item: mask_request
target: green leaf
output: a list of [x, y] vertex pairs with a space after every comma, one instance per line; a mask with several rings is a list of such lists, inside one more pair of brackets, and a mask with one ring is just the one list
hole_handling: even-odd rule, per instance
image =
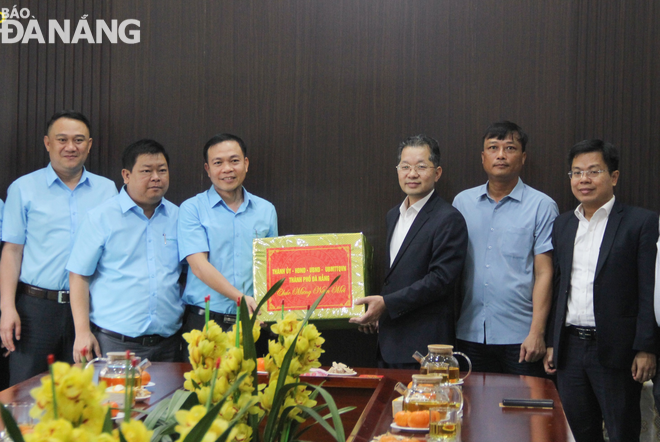
[[238, 388], [243, 381], [247, 376], [247, 374], [242, 374], [230, 387], [217, 404], [213, 406], [199, 422], [193, 428], [183, 441], [184, 442], [200, 442], [210, 427], [217, 416], [222, 406], [228, 397], [230, 397]]
[[169, 408], [168, 409], [168, 413], [165, 419], [169, 421], [170, 420], [175, 419], [175, 413], [181, 409], [188, 410], [195, 405], [200, 405], [196, 394], [193, 392], [182, 390], [177, 390], [173, 395], [171, 399]]
[[170, 434], [174, 434], [177, 423], [176, 421], [172, 422], [169, 422], [155, 428], [151, 438], [150, 442], [154, 442], [163, 441], [168, 439], [172, 440], [169, 437]]
[[195, 425], [182, 442], [197, 442], [201, 441], [208, 430], [211, 426], [213, 422], [218, 415], [221, 408], [224, 403], [224, 400], [221, 400], [207, 412], [205, 416]]
[[119, 441], [122, 442], [127, 442], [127, 441], [121, 430], [121, 428], [120, 427], [118, 431], [119, 435]]
[[[311, 384], [303, 383], [303, 384], [318, 391], [323, 398], [325, 402], [328, 406], [329, 413], [332, 419], [333, 425], [337, 433], [336, 440], [339, 442], [345, 442], [345, 437], [344, 430], [339, 411], [333, 398], [324, 388]], [[312, 411], [314, 411], [308, 407], [303, 407]], [[323, 425], [322, 421], [316, 421]]]
[[[285, 281], [284, 277], [272, 286], [258, 304], [256, 309], [252, 316], [250, 317], [245, 303], [241, 303], [241, 318], [250, 318], [247, 321], [242, 321], [243, 343], [244, 356], [246, 359], [250, 358], [256, 361], [257, 357], [256, 349], [252, 333], [252, 329], [255, 323], [258, 319], [258, 313], [266, 301], [276, 293]], [[253, 442], [260, 442], [259, 427], [261, 420], [257, 415], [249, 415], [248, 422], [253, 431]], [[258, 397], [258, 377], [256, 363], [252, 374], [253, 378], [253, 388], [254, 386], [253, 396]]]
[[[335, 440], [340, 441], [344, 440], [338, 438], [338, 431], [331, 426], [323, 417], [311, 408], [301, 405], [297, 405], [294, 407], [289, 407], [285, 409], [285, 413], [288, 413], [292, 408], [297, 408], [306, 413], [312, 418], [326, 430]], [[343, 434], [343, 426], [340, 425], [342, 432]]]
[[148, 430], [154, 430], [157, 423], [165, 417], [172, 400], [172, 398], [160, 401], [147, 417], [144, 422], [145, 426]]
[[[285, 282], [286, 278], [282, 278], [273, 285], [259, 302], [256, 309], [254, 313], [250, 319], [252, 323], [252, 327], [257, 319], [257, 314], [260, 310], [263, 305], [277, 292], [284, 282]], [[242, 314], [244, 312], [241, 312], [241, 316]]]
[[5, 424], [6, 430], [8, 434], [14, 442], [24, 442], [21, 432], [11, 414], [5, 407], [4, 404], [0, 403], [0, 415], [2, 419]]
[[341, 277], [338, 275], [315, 301], [310, 308], [303, 319], [301, 327], [284, 357], [280, 369], [280, 375], [276, 386], [275, 395], [272, 408], [268, 418], [266, 426], [264, 430], [264, 442], [273, 442], [275, 433], [276, 423], [279, 416], [279, 411], [285, 399], [285, 395], [280, 393], [286, 380], [286, 375], [289, 371], [291, 360], [295, 351], [295, 344], [301, 332], [316, 308], [332, 285]]
[[[301, 436], [310, 429], [316, 425], [316, 422], [315, 422], [303, 428], [294, 435], [293, 440], [299, 440], [300, 436]], [[351, 411], [357, 408], [354, 406], [347, 406], [349, 407], [344, 407], [338, 410], [338, 414], [342, 414]], [[325, 403], [324, 405], [317, 406], [313, 408], [317, 413], [328, 407]], [[326, 420], [332, 417], [331, 412], [322, 416]]]
[[112, 433], [113, 427], [112, 415], [112, 411], [109, 407], [105, 416], [104, 421], [102, 428], [102, 433], [108, 433], [108, 434]]

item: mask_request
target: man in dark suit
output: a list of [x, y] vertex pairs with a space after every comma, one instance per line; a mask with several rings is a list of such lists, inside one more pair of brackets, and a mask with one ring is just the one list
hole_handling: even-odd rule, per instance
[[654, 271], [658, 233], [658, 216], [648, 210], [624, 205], [614, 198], [613, 190], [619, 178], [618, 153], [612, 145], [599, 140], [587, 140], [574, 145], [569, 154], [571, 187], [574, 195], [581, 203], [575, 211], [562, 214], [555, 221], [553, 234], [554, 256], [554, 298], [547, 334], [547, 353], [544, 361], [547, 373], [557, 373], [557, 385], [565, 412], [576, 441], [603, 441], [602, 426], [603, 418], [611, 442], [638, 441], [641, 427], [640, 396], [643, 382], [653, 377], [656, 369], [657, 339], [653, 305]]
[[367, 304], [367, 312], [359, 318], [352, 318], [350, 322], [360, 324], [360, 330], [367, 332], [379, 331], [378, 356], [379, 366], [389, 368], [417, 368], [411, 356], [416, 351], [426, 354], [428, 344], [454, 344], [455, 336], [454, 305], [455, 285], [463, 266], [467, 250], [467, 227], [461, 214], [434, 192], [434, 186], [442, 174], [438, 142], [434, 139], [421, 134], [404, 140], [399, 147], [398, 179], [402, 190], [407, 196], [401, 205], [390, 210], [387, 215], [388, 236], [387, 243], [389, 269], [380, 295], [356, 300], [356, 304]]

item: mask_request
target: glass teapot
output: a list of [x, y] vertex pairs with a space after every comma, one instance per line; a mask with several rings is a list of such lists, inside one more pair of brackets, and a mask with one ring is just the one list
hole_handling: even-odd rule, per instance
[[444, 376], [422, 375], [412, 375], [412, 384], [410, 388], [406, 388], [401, 382], [396, 385], [395, 390], [404, 395], [403, 406], [403, 411], [423, 411], [438, 407], [449, 407], [456, 408], [458, 412], [461, 412], [463, 407], [463, 394], [459, 387], [444, 383]]
[[[88, 362], [87, 367], [98, 362], [104, 362], [107, 364], [100, 370], [98, 378], [99, 382], [105, 381], [107, 387], [112, 387], [116, 385], [125, 385], [126, 381], [126, 375], [127, 361], [126, 352], [108, 352], [105, 358], [99, 357]], [[140, 362], [140, 357], [136, 357], [134, 353], [130, 352], [130, 360], [137, 359], [138, 363], [135, 372], [133, 386], [137, 388], [141, 387], [141, 372], [149, 366], [150, 362], [146, 359]]]
[[[456, 383], [462, 381], [470, 375], [472, 367], [470, 359], [464, 353], [458, 352], [453, 352], [453, 345], [436, 344], [428, 345], [429, 354], [423, 357], [418, 351], [412, 356], [421, 364], [421, 374], [437, 375], [445, 377], [444, 383]], [[453, 355], [460, 355], [468, 362], [468, 372], [464, 377], [460, 378], [459, 365], [458, 361]]]

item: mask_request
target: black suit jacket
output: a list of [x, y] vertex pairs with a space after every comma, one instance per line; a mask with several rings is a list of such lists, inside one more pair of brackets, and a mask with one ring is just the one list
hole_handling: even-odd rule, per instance
[[[648, 210], [623, 205], [616, 199], [603, 236], [594, 279], [594, 297], [593, 302], [597, 334], [598, 356], [600, 362], [604, 367], [629, 370], [636, 353], [642, 351], [658, 354], [655, 316], [654, 311], [654, 293], [656, 246], [658, 235], [658, 215]], [[546, 335], [548, 347], [554, 347], [554, 365], [560, 368], [562, 343], [565, 338], [565, 321], [569, 296], [575, 237], [579, 221], [572, 211], [561, 215], [555, 220], [553, 233], [554, 287], [553, 304]]]
[[[455, 285], [461, 272], [466, 256], [468, 240], [466, 224], [461, 214], [434, 192], [415, 219], [392, 265], [386, 275], [382, 292], [387, 310], [379, 322], [379, 346], [384, 362], [393, 363], [413, 363], [412, 354], [416, 351], [427, 355], [427, 344], [454, 344], [455, 335], [454, 312]], [[399, 217], [399, 205], [387, 213], [387, 260], [388, 266], [390, 261], [389, 248], [394, 229]]]

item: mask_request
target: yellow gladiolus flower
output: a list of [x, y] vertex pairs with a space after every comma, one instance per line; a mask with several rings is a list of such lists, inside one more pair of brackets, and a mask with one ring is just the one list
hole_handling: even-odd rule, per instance
[[206, 404], [210, 390], [210, 386], [203, 386], [196, 390], [195, 390], [198, 400], [200, 404]]
[[[149, 442], [154, 431], [149, 431], [141, 420], [131, 420], [128, 422], [122, 422], [121, 427], [121, 431], [125, 438], [127, 442]], [[118, 436], [118, 430], [113, 430], [113, 435], [116, 431]]]
[[72, 440], [73, 427], [71, 423], [64, 419], [53, 420], [41, 421], [34, 427], [34, 431], [32, 433], [24, 435], [25, 442], [39, 442], [43, 441], [62, 442], [67, 442]]
[[225, 354], [221, 362], [221, 366], [223, 370], [229, 372], [233, 372], [237, 371], [241, 363], [243, 358], [242, 349], [238, 348], [232, 347]]
[[111, 434], [107, 433], [101, 433], [101, 434], [97, 436], [94, 440], [94, 442], [117, 442], [117, 438], [116, 440]]
[[180, 410], [176, 412], [175, 417], [179, 424], [174, 428], [180, 435], [180, 440], [183, 440], [192, 429], [207, 413], [206, 407], [202, 405], [197, 405], [188, 410]]
[[233, 438], [229, 440], [234, 440], [237, 442], [245, 442], [251, 440], [252, 432], [252, 428], [244, 423], [238, 423], [234, 428], [236, 434], [232, 434]]
[[289, 312], [284, 318], [279, 320], [271, 326], [271, 330], [275, 333], [281, 336], [285, 337], [291, 335], [295, 335], [298, 331], [301, 325], [301, 323], [293, 312]]
[[296, 344], [295, 352], [298, 354], [302, 354], [306, 352], [308, 350], [309, 346], [309, 340], [302, 336], [299, 336], [297, 341]]
[[[82, 426], [94, 433], [100, 432], [105, 414], [106, 407], [101, 406], [101, 402], [105, 395], [105, 382], [97, 386], [92, 383], [94, 372], [93, 366], [83, 370], [79, 367], [73, 366], [58, 361], [53, 366], [55, 385], [55, 390], [58, 406], [58, 415], [60, 419], [72, 423], [75, 427]], [[31, 395], [35, 398], [36, 402], [30, 413], [33, 418], [37, 418], [44, 422], [52, 421], [54, 417], [52, 391], [52, 381], [50, 376], [46, 376], [41, 379], [41, 386], [32, 390]]]

